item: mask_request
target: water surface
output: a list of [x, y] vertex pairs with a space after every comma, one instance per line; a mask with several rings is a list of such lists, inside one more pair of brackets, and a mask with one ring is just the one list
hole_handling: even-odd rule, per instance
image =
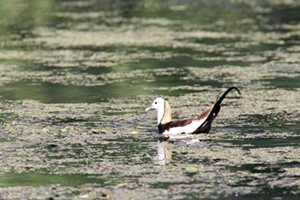
[[[87, 1], [40, 1], [2, 0], [0, 4], [0, 85], [1, 112], [0, 149], [1, 160], [0, 173], [0, 198], [7, 199], [83, 198], [90, 199], [101, 198], [150, 199], [298, 199], [300, 182], [298, 106], [299, 74], [299, 6], [297, 1], [270, 2], [266, 1], [220, 1], [216, 2], [198, 1]], [[170, 102], [175, 119], [182, 119], [196, 115], [214, 102], [217, 96], [231, 86], [237, 86], [242, 91], [242, 97], [233, 92], [228, 95], [209, 135], [195, 136], [194, 140], [179, 140], [172, 143], [157, 143], [156, 112], [144, 112], [155, 97], [162, 96]]]

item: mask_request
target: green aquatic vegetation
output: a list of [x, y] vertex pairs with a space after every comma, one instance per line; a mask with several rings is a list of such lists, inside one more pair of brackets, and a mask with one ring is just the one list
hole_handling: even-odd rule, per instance
[[[0, 108], [1, 112], [0, 147], [0, 198], [7, 199], [68, 199], [73, 198], [136, 199], [226, 199], [293, 198], [299, 196], [299, 123], [300, 115], [298, 110], [299, 74], [299, 26], [297, 22], [298, 3], [294, 1], [237, 1], [208, 3], [203, 1], [179, 3], [160, 1], [143, 2], [112, 7], [105, 1], [65, 2], [21, 2], [4, 0], [0, 7], [3, 17], [0, 23], [0, 76], [1, 94]], [[213, 124], [210, 135], [203, 134], [162, 144], [157, 142], [156, 112], [144, 113], [145, 109], [156, 96], [167, 98], [173, 109], [174, 119], [186, 119], [197, 115], [213, 104], [217, 97], [229, 86], [237, 86], [243, 95], [229, 94], [222, 104], [221, 110]], [[18, 17], [15, 12], [23, 13]]]
[[[10, 160], [2, 157], [0, 170], [1, 174], [14, 173], [30, 173], [53, 174], [53, 182], [60, 183], [61, 195], [65, 197], [70, 189], [84, 196], [88, 195], [101, 194], [103, 189], [110, 197], [130, 191], [135, 194], [148, 195], [154, 198], [165, 192], [175, 197], [196, 194], [201, 186], [203, 198], [211, 196], [231, 196], [233, 191], [241, 195], [252, 194], [260, 194], [262, 185], [269, 185], [273, 187], [289, 188], [298, 187], [297, 181], [286, 182], [298, 174], [296, 165], [300, 155], [298, 146], [271, 146], [268, 142], [264, 148], [257, 143], [264, 138], [278, 142], [292, 136], [291, 132], [287, 131], [279, 133], [265, 132], [252, 133], [243, 128], [243, 124], [249, 124], [250, 119], [260, 120], [256, 115], [246, 115], [238, 120], [241, 113], [236, 109], [250, 111], [248, 107], [244, 107], [244, 103], [238, 103], [242, 99], [228, 98], [209, 136], [210, 140], [203, 140], [204, 142], [188, 144], [189, 140], [175, 141], [166, 145], [172, 152], [168, 166], [155, 167], [152, 158], [157, 155], [158, 149], [155, 113], [143, 113], [144, 108], [148, 105], [149, 95], [130, 99], [113, 99], [108, 102], [89, 104], [82, 103], [76, 104], [47, 104], [31, 100], [15, 102], [2, 103], [1, 108], [9, 113], [14, 113], [11, 123], [5, 124], [2, 128], [17, 140], [16, 142], [8, 141], [1, 142], [1, 149], [2, 155], [10, 155]], [[215, 92], [205, 92], [205, 96], [197, 95], [184, 95], [176, 98], [170, 96], [170, 101], [178, 111], [179, 117], [186, 117], [198, 112], [195, 108], [196, 102], [203, 102], [209, 98], [215, 100]], [[272, 114], [263, 106], [266, 115], [262, 115], [270, 125], [281, 120], [282, 126], [286, 127], [290, 120], [284, 113]], [[73, 188], [71, 182], [64, 182], [57, 179], [55, 175], [70, 176], [84, 174], [90, 178], [85, 179], [86, 183], [78, 183], [79, 187]], [[236, 119], [242, 128], [235, 127], [235, 133], [225, 127], [232, 126]], [[57, 187], [50, 183], [50, 187], [42, 186], [34, 188], [41, 193], [52, 187]], [[286, 91], [270, 90], [270, 94], [276, 93], [280, 100], [281, 95], [286, 95]], [[251, 93], [256, 94], [257, 101], [265, 102], [266, 98], [261, 97], [261, 92]], [[5, 191], [22, 191], [26, 186], [19, 186]], [[278, 176], [282, 182], [274, 182], [274, 176]], [[92, 189], [93, 193], [86, 192], [88, 187]], [[112, 113], [124, 110], [117, 115]], [[267, 126], [262, 122], [259, 126]], [[48, 180], [41, 184], [49, 184]], [[132, 133], [138, 130], [138, 135]], [[91, 187], [88, 183], [94, 183]], [[215, 185], [219, 186], [217, 191]]]

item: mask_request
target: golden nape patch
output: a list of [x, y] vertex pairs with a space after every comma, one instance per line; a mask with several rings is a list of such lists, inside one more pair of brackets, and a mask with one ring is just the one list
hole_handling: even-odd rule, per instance
[[169, 103], [166, 101], [165, 100], [165, 105], [163, 119], [162, 117], [161, 124], [166, 124], [172, 121], [172, 110]]

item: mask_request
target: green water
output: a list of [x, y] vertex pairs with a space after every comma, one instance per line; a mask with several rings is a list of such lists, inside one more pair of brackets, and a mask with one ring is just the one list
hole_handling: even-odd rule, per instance
[[[89, 0], [85, 1], [37, 0], [1, 0], [0, 5], [0, 73], [1, 126], [0, 133], [0, 199], [86, 198], [93, 199], [99, 197], [117, 199], [121, 197], [127, 199], [298, 199], [300, 183], [299, 109], [298, 110], [300, 48], [299, 25], [299, 1], [195, 1], [164, 1], [133, 0], [121, 1]], [[212, 104], [217, 96], [230, 86], [237, 86], [242, 92], [241, 98], [232, 92], [224, 101], [223, 106], [207, 140], [195, 144], [185, 140], [166, 145], [157, 143], [156, 113], [143, 113], [157, 95], [168, 99], [173, 109], [174, 118], [179, 119], [193, 116]]]

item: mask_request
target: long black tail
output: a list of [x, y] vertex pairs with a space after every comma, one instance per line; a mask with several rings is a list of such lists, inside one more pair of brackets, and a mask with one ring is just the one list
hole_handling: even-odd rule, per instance
[[228, 93], [234, 89], [241, 95], [241, 94], [238, 88], [234, 87], [231, 87], [227, 89], [223, 94], [217, 101], [215, 104], [215, 105], [218, 104], [220, 105], [223, 100], [227, 95]]
[[231, 93], [231, 90], [236, 90], [241, 96], [241, 94], [240, 90], [235, 87], [231, 87], [227, 89], [222, 95], [216, 103], [222, 104], [220, 103], [224, 100], [222, 99], [226, 99], [225, 98], [230, 91]]
[[210, 112], [209, 116], [206, 119], [202, 124], [194, 133], [208, 133], [210, 131], [211, 125], [213, 121], [218, 114], [220, 110], [221, 106], [221, 103], [227, 95], [231, 90], [236, 90], [241, 96], [241, 94], [238, 88], [234, 87], [230, 87], [224, 92], [220, 98], [218, 98]]
[[219, 112], [220, 110], [221, 104], [224, 99], [227, 95], [228, 93], [234, 89], [241, 95], [241, 94], [238, 88], [234, 87], [231, 87], [227, 89], [223, 94], [215, 103], [213, 108], [210, 113], [209, 117], [207, 118], [209, 122], [211, 117], [212, 117], [211, 122], [212, 122]]

